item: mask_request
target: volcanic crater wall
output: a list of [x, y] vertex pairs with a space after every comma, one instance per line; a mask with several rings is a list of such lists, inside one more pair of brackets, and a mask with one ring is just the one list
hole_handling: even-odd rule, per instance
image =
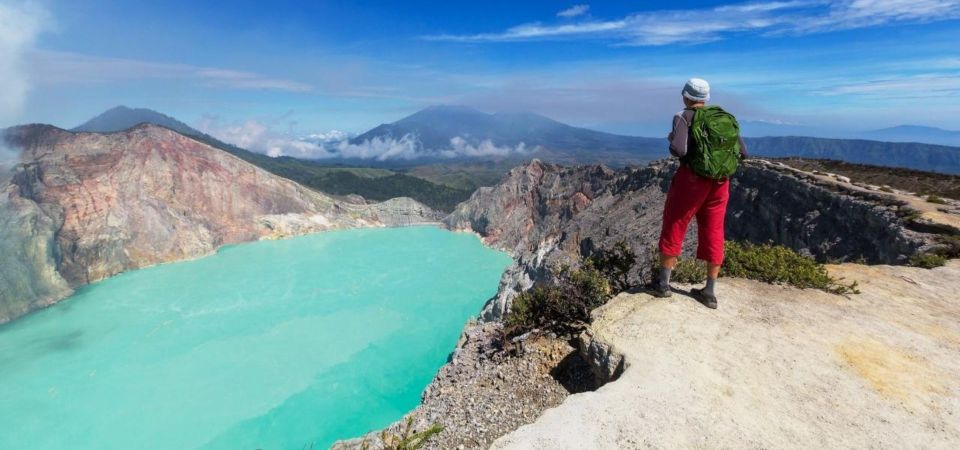
[[[511, 170], [498, 185], [479, 190], [445, 219], [449, 227], [477, 232], [488, 244], [513, 254], [516, 262], [504, 275], [499, 294], [484, 310], [483, 317], [488, 320], [500, 317], [515, 294], [550, 276], [550, 269], [559, 264], [570, 264], [600, 248], [608, 247], [621, 240], [625, 240], [642, 260], [638, 267], [647, 267], [659, 235], [664, 199], [677, 164], [671, 161], [659, 161], [642, 168], [627, 168], [615, 171], [602, 166], [568, 168], [536, 161]], [[726, 224], [728, 239], [781, 244], [822, 261], [859, 260], [871, 263], [901, 264], [931, 241], [931, 236], [906, 229], [898, 214], [898, 206], [847, 193], [803, 179], [790, 171], [762, 161], [746, 163], [731, 184], [731, 197]], [[697, 227], [691, 225], [684, 248], [688, 255], [695, 249]], [[646, 273], [632, 273], [633, 282], [639, 282]]]

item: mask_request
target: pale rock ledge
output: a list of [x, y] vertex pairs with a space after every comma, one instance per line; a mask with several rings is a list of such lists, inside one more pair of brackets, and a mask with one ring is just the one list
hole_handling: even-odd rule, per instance
[[644, 294], [622, 294], [594, 312], [590, 341], [611, 347], [608, 354], [622, 355], [626, 364], [621, 376], [596, 391], [573, 395], [532, 423], [496, 440], [493, 449], [755, 448], [960, 448], [960, 261], [954, 260], [944, 267], [931, 270], [905, 267], [848, 265], [830, 266], [831, 274], [860, 282], [862, 293], [848, 298], [813, 290], [803, 290], [738, 279], [721, 279], [719, 310], [708, 310], [683, 294], [664, 301]]

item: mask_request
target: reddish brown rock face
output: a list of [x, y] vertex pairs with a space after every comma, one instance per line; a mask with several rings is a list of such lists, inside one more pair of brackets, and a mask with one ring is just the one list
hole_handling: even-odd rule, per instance
[[[22, 165], [13, 176], [10, 195], [34, 204], [57, 220], [51, 220], [57, 250], [49, 262], [73, 288], [126, 270], [209, 254], [221, 245], [274, 236], [296, 234], [332, 228], [393, 225], [438, 221], [435, 212], [407, 198], [376, 204], [360, 204], [339, 201], [269, 173], [227, 153], [162, 127], [143, 125], [118, 133], [72, 133], [42, 124], [16, 128], [7, 136], [10, 143], [23, 149]], [[24, 304], [33, 293], [7, 289], [0, 302]], [[9, 239], [30, 239], [25, 236], [13, 236]], [[7, 202], [9, 209], [21, 203]]]
[[153, 126], [141, 126], [126, 132], [109, 134], [71, 133], [54, 129], [33, 129], [31, 133], [43, 133], [42, 138], [24, 134], [24, 159], [36, 165], [33, 179], [19, 179], [18, 183], [31, 183], [34, 202], [62, 207], [63, 224], [56, 238], [64, 254], [59, 270], [72, 285], [98, 280], [126, 269], [207, 254], [220, 245], [255, 239], [265, 233], [257, 224], [255, 218], [262, 215], [284, 213], [313, 213], [330, 206], [330, 200], [291, 182], [271, 175], [228, 154], [166, 129]]

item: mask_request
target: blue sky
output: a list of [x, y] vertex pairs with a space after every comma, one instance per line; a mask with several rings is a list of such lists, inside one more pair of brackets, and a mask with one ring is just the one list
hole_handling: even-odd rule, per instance
[[716, 100], [745, 120], [785, 123], [824, 129], [857, 130], [909, 123], [960, 129], [955, 119], [960, 113], [960, 0], [893, 0], [737, 2], [529, 2], [373, 1], [343, 2], [243, 1], [0, 0], [0, 76], [7, 80], [0, 103], [0, 126], [39, 121], [70, 128], [117, 104], [153, 108], [212, 131], [242, 128], [251, 123], [274, 134], [302, 135], [336, 129], [357, 133], [433, 104], [466, 104], [486, 111], [531, 110], [572, 124], [628, 134], [661, 136], [680, 105], [679, 92], [684, 80], [695, 75], [710, 80]]

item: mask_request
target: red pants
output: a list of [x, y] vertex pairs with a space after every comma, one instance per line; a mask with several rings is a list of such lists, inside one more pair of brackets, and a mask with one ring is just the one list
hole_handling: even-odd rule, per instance
[[695, 174], [685, 165], [681, 165], [672, 179], [664, 209], [663, 224], [659, 244], [661, 254], [667, 256], [680, 256], [683, 242], [689, 223], [694, 216], [697, 218], [698, 236], [697, 258], [712, 264], [722, 264], [724, 256], [724, 218], [729, 196], [729, 180], [717, 181], [701, 177]]

